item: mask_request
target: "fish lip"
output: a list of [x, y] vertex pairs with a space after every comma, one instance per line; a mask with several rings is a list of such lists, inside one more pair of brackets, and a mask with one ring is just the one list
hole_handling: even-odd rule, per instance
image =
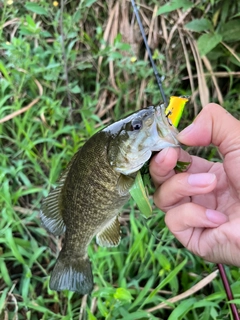
[[165, 113], [165, 108], [164, 103], [160, 105], [155, 107], [155, 111], [154, 116], [156, 122], [156, 126], [157, 132], [160, 138], [160, 139], [164, 139], [166, 141], [170, 144], [169, 147], [179, 147], [180, 143], [177, 138], [178, 132], [177, 128], [175, 127], [170, 123], [168, 118]]

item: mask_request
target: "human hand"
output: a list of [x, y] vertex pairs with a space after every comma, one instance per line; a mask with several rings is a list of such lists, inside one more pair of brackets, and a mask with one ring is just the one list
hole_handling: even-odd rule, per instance
[[[211, 262], [240, 266], [240, 122], [217, 104], [208, 104], [200, 113], [192, 124], [179, 134], [179, 142], [189, 146], [206, 146], [212, 143], [217, 146], [224, 158], [223, 163], [215, 163], [195, 156], [191, 156], [183, 150], [171, 148], [165, 149], [159, 153], [150, 162], [150, 172], [157, 189], [154, 196], [155, 204], [166, 213], [165, 220], [167, 225], [176, 238], [188, 249], [197, 255]], [[174, 168], [178, 160], [191, 162], [190, 168], [186, 172], [176, 174]]]

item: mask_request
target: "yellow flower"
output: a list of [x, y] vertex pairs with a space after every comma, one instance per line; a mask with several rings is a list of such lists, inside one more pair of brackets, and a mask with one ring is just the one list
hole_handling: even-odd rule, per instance
[[13, 4], [13, 0], [8, 0], [7, 3], [7, 5], [12, 5]]
[[131, 57], [130, 61], [132, 62], [130, 63], [133, 63], [137, 61], [137, 57], [136, 56], [132, 56], [134, 57]]
[[57, 1], [53, 1], [53, 6], [57, 7], [59, 3]]

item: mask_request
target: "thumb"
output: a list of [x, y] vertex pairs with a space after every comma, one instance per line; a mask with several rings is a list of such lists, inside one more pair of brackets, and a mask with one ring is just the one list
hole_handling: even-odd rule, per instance
[[186, 145], [197, 146], [206, 146], [212, 143], [213, 144], [218, 147], [223, 156], [224, 156], [231, 152], [239, 150], [240, 144], [240, 122], [229, 113], [223, 108], [216, 104], [212, 103], [205, 106], [191, 125], [189, 126], [180, 133], [179, 132], [178, 138], [180, 142]]

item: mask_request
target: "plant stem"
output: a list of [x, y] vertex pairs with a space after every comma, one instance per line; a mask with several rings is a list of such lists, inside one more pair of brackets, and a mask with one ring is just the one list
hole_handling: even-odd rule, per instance
[[[219, 270], [222, 281], [225, 289], [228, 301], [230, 301], [234, 299], [232, 291], [227, 278], [226, 272], [223, 265], [221, 264], [217, 264], [217, 266]], [[234, 303], [230, 303], [230, 306], [234, 320], [240, 320], [240, 319], [236, 305]]]

